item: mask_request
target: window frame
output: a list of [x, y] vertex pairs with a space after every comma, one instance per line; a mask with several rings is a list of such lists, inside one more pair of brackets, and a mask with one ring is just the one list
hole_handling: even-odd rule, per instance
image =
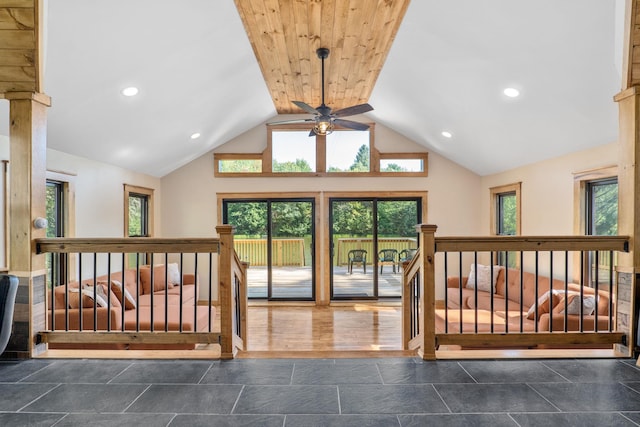
[[[375, 123], [369, 123], [369, 136], [370, 170], [366, 172], [327, 172], [327, 158], [326, 154], [327, 144], [325, 135], [315, 135], [316, 149], [316, 159], [315, 172], [273, 172], [272, 167], [273, 157], [272, 146], [273, 148], [272, 135], [273, 131], [309, 131], [309, 126], [306, 122], [298, 124], [281, 124], [267, 125], [267, 147], [260, 153], [214, 153], [214, 177], [221, 177], [338, 177], [428, 177], [428, 152], [396, 152], [382, 153], [375, 148]], [[423, 171], [413, 172], [381, 172], [380, 161], [386, 159], [414, 159], [423, 161]], [[262, 160], [262, 172], [220, 172], [219, 162], [223, 160]], [[336, 131], [357, 131], [341, 127], [336, 127]]]
[[490, 235], [498, 235], [498, 223], [500, 214], [498, 205], [500, 196], [515, 194], [516, 200], [516, 228], [515, 235], [521, 235], [521, 182], [510, 184], [490, 188], [490, 205], [491, 209], [490, 216]]
[[[574, 235], [588, 235], [587, 232], [589, 225], [587, 225], [589, 204], [587, 200], [588, 192], [588, 188], [591, 183], [599, 181], [605, 181], [614, 179], [619, 183], [619, 178], [618, 167], [614, 165], [577, 172], [574, 175]], [[584, 252], [582, 260], [579, 253], [574, 254], [573, 270], [572, 268], [574, 280], [579, 280], [588, 286], [592, 286], [590, 252]], [[579, 268], [582, 264], [583, 269]]]
[[[62, 237], [75, 237], [75, 179], [76, 175], [70, 173], [46, 170], [46, 182], [56, 182], [61, 186], [60, 195], [63, 205], [60, 211], [61, 215], [61, 223]], [[59, 278], [62, 282], [57, 285], [63, 284], [70, 280], [77, 280], [76, 275], [77, 275], [76, 268], [78, 254], [67, 254], [65, 258], [58, 261], [62, 264], [64, 261], [64, 266], [60, 264]], [[46, 209], [46, 200], [45, 202], [45, 211]]]
[[135, 237], [129, 235], [129, 203], [130, 197], [145, 197], [147, 202], [146, 216], [147, 222], [146, 220], [147, 233], [143, 236], [134, 236], [137, 237], [153, 237], [154, 233], [154, 189], [143, 187], [126, 184], [124, 184], [124, 237]]

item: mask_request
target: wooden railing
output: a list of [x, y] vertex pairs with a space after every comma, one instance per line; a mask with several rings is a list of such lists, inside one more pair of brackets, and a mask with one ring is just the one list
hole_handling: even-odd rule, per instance
[[[599, 277], [601, 270], [588, 284], [588, 267], [583, 263], [587, 253], [607, 253], [607, 259], [616, 260], [616, 252], [627, 251], [628, 238], [623, 236], [551, 236], [533, 237], [529, 236], [463, 237], [435, 237], [436, 226], [424, 225], [418, 227], [420, 231], [420, 250], [415, 264], [411, 264], [404, 269], [403, 305], [403, 341], [406, 349], [416, 349], [424, 359], [436, 359], [436, 350], [441, 346], [458, 346], [462, 348], [510, 347], [531, 348], [535, 347], [608, 346], [625, 343], [626, 335], [616, 330], [616, 291], [614, 265], [610, 263], [605, 277]], [[474, 265], [473, 283], [482, 283], [478, 270], [487, 271], [487, 289], [479, 290], [479, 286], [468, 286], [466, 277]], [[516, 265], [516, 268], [491, 268], [497, 259], [506, 257], [507, 264]], [[573, 298], [577, 300], [578, 314], [572, 314], [568, 305]], [[591, 315], [586, 300], [595, 305]]]
[[[304, 238], [292, 238], [290, 239], [272, 239], [272, 266], [306, 266]], [[235, 239], [235, 248], [241, 260], [245, 261], [251, 266], [265, 266], [268, 264], [267, 255], [267, 239]]]
[[[245, 348], [247, 311], [246, 264], [241, 263], [234, 250], [232, 226], [217, 226], [220, 238], [204, 239], [113, 238], [49, 238], [36, 240], [37, 252], [62, 254], [68, 261], [66, 282], [50, 290], [47, 302], [49, 315], [47, 328], [39, 333], [40, 340], [56, 348], [163, 349], [182, 349], [193, 348], [199, 344], [219, 344], [221, 358], [233, 358], [238, 349]], [[218, 325], [211, 297], [216, 289], [218, 293], [220, 320]], [[176, 264], [177, 277], [171, 277], [172, 264]], [[130, 254], [134, 254], [135, 265], [129, 265]], [[205, 292], [209, 295], [201, 301], [199, 295]], [[80, 299], [76, 303], [71, 300], [76, 296]]]

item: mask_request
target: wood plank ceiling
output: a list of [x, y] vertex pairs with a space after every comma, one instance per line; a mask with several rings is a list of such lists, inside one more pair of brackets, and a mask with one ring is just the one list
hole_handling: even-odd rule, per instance
[[328, 47], [331, 52], [325, 63], [325, 103], [334, 110], [367, 102], [409, 4], [409, 0], [234, 0], [278, 113], [283, 114], [302, 112], [291, 101], [302, 101], [317, 108], [321, 102], [321, 61], [316, 54], [317, 47]]
[[38, 0], [2, 0], [0, 8], [0, 97], [9, 92], [29, 92], [34, 93], [41, 92], [41, 82], [39, 69], [38, 52], [39, 37], [38, 24], [39, 4]]

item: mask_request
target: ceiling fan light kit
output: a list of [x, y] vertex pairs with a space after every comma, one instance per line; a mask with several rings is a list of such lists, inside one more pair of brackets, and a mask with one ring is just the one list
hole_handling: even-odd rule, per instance
[[365, 113], [373, 110], [373, 107], [367, 103], [349, 107], [333, 112], [325, 103], [325, 89], [324, 85], [325, 77], [325, 68], [324, 61], [329, 56], [330, 50], [327, 48], [317, 48], [316, 53], [322, 62], [321, 75], [322, 80], [321, 85], [322, 90], [321, 95], [321, 106], [314, 108], [302, 101], [293, 101], [293, 103], [306, 112], [315, 115], [315, 118], [311, 119], [292, 120], [268, 123], [270, 125], [288, 123], [295, 123], [314, 122], [314, 125], [308, 136], [323, 135], [327, 135], [333, 132], [336, 125], [346, 128], [356, 130], [366, 130], [370, 127], [367, 124], [349, 120], [341, 119], [343, 117]]

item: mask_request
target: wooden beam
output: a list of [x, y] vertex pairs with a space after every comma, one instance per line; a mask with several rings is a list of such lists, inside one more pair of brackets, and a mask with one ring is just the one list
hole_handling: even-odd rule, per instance
[[468, 347], [503, 346], [532, 346], [545, 344], [548, 345], [570, 345], [587, 344], [591, 345], [610, 344], [616, 344], [623, 343], [625, 334], [620, 332], [606, 333], [554, 332], [556, 333], [496, 333], [492, 334], [488, 333], [470, 334], [436, 334], [436, 339], [437, 345], [459, 345]]
[[437, 252], [463, 252], [486, 251], [577, 251], [610, 250], [624, 252], [628, 251], [629, 237], [625, 236], [490, 236], [486, 237], [437, 237], [435, 241]]
[[200, 252], [205, 253], [209, 252], [214, 253], [218, 252], [220, 239], [211, 238], [183, 238], [179, 239], [159, 238], [133, 237], [129, 238], [46, 238], [36, 239], [37, 253], [132, 253], [136, 252], [147, 253], [193, 253]]
[[190, 332], [117, 332], [95, 331], [76, 332], [70, 331], [44, 331], [39, 333], [42, 342], [53, 343], [86, 344], [90, 343], [109, 344], [193, 344], [204, 343], [209, 344], [218, 343], [221, 333]]

